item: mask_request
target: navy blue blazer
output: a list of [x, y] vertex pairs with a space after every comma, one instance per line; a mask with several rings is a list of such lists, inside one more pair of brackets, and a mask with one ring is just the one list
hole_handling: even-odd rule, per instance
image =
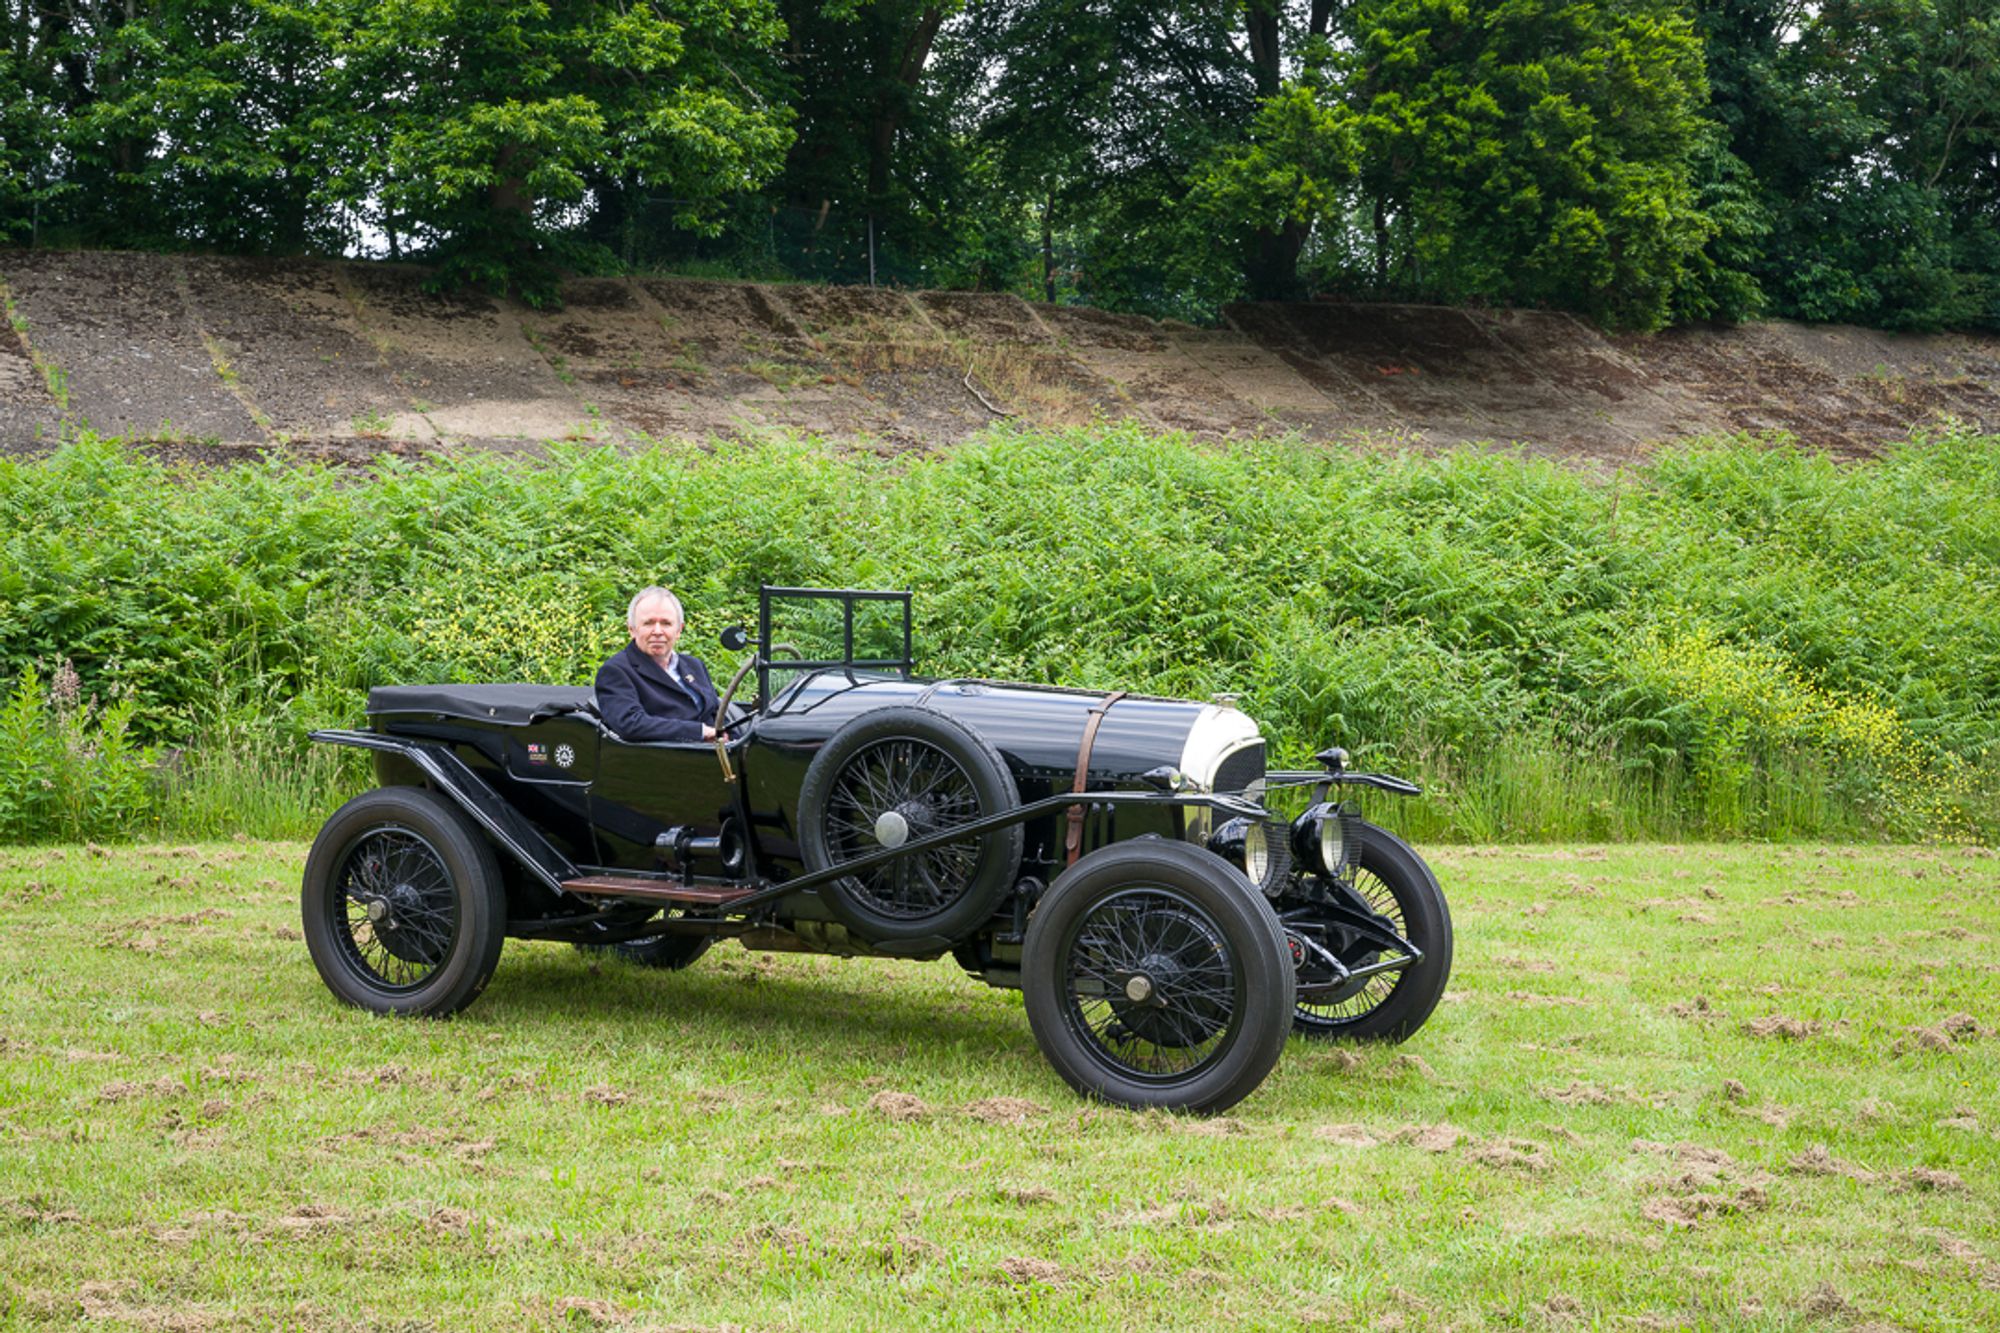
[[653, 659], [630, 642], [599, 669], [593, 687], [603, 721], [625, 741], [702, 741], [702, 726], [713, 725], [718, 705], [718, 695], [703, 661], [682, 652], [675, 661], [675, 674], [670, 678]]

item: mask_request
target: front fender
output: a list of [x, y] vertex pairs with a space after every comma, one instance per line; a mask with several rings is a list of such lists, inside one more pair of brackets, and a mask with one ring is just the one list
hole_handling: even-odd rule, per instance
[[496, 847], [554, 892], [563, 893], [563, 882], [581, 877], [580, 870], [553, 846], [485, 781], [444, 745], [395, 737], [367, 731], [329, 730], [310, 732], [309, 740], [397, 754], [418, 769], [438, 792], [452, 802], [490, 836]]

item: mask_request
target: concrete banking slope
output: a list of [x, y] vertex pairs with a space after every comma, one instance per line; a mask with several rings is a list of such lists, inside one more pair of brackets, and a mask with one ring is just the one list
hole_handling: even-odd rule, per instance
[[1316, 440], [1428, 448], [1485, 440], [1611, 467], [1679, 437], [1740, 431], [1789, 433], [1805, 444], [1852, 457], [1951, 421], [2000, 432], [2000, 339], [1775, 323], [1613, 338], [1563, 314], [1326, 303], [1231, 305], [1220, 329], [1202, 329], [1081, 308], [1033, 306], [1013, 296], [654, 279], [581, 279], [567, 285], [563, 309], [544, 312], [478, 295], [431, 296], [422, 269], [360, 262], [230, 259], [103, 252], [0, 251], [0, 283], [11, 319], [0, 330], [0, 451], [39, 452], [79, 426], [205, 457], [273, 446], [339, 458], [457, 446], [527, 450], [553, 439], [632, 445], [793, 429], [883, 450], [956, 442], [1004, 417], [1047, 426], [1121, 419], [1209, 438], [1292, 433]]

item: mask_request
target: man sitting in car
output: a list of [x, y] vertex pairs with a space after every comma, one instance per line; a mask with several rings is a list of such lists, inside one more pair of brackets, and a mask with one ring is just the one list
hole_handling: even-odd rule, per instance
[[627, 624], [632, 640], [598, 670], [594, 687], [600, 714], [610, 728], [626, 741], [709, 741], [715, 738], [714, 720], [719, 696], [701, 659], [675, 651], [685, 625], [683, 609], [673, 592], [655, 585], [640, 591], [629, 604]]

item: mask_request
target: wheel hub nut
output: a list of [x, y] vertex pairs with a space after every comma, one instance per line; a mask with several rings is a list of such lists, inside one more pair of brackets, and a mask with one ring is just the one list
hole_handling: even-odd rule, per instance
[[390, 909], [388, 903], [384, 900], [379, 898], [367, 905], [366, 913], [369, 920], [374, 923], [380, 924], [390, 915]]
[[1130, 1000], [1136, 1003], [1144, 1003], [1153, 997], [1154, 985], [1149, 977], [1140, 974], [1130, 977], [1125, 986], [1125, 993]]
[[897, 810], [889, 810], [880, 815], [874, 825], [874, 835], [883, 848], [899, 848], [909, 839], [910, 827], [908, 819]]

